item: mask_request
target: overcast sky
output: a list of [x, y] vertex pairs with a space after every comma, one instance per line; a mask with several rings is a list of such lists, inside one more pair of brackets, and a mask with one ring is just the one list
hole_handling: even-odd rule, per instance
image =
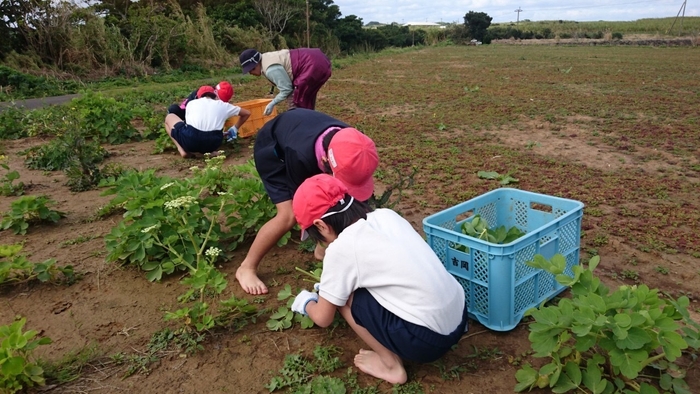
[[[585, 1], [521, 0], [399, 0], [334, 0], [334, 4], [339, 5], [342, 16], [355, 15], [361, 18], [365, 24], [374, 21], [383, 23], [434, 22], [463, 22], [464, 15], [470, 11], [484, 12], [493, 18], [492, 23], [516, 22], [518, 16], [516, 10], [521, 9], [519, 16], [520, 20], [528, 19], [532, 21], [553, 20], [598, 21], [632, 21], [645, 18], [675, 17], [681, 9], [684, 0], [589, 0]], [[685, 5], [685, 16], [700, 16], [700, 7], [697, 0], [692, 0]]]

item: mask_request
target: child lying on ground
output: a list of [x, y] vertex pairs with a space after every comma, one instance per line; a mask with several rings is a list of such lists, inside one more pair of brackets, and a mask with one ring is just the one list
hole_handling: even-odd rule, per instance
[[294, 195], [293, 208], [295, 218], [303, 230], [302, 239], [308, 236], [327, 247], [323, 261], [323, 270], [317, 294], [303, 289], [295, 299], [292, 308], [295, 312], [306, 314], [319, 326], [326, 327], [332, 323], [337, 309], [353, 330], [372, 350], [360, 349], [353, 362], [361, 371], [394, 384], [406, 383], [407, 377], [402, 359], [426, 364], [437, 360], [457, 343], [467, 327], [467, 311], [463, 289], [456, 279], [448, 273], [430, 247], [408, 222], [392, 210], [384, 209], [371, 210], [367, 204], [356, 200], [347, 193], [347, 187], [338, 179], [326, 174], [311, 177], [303, 182]]

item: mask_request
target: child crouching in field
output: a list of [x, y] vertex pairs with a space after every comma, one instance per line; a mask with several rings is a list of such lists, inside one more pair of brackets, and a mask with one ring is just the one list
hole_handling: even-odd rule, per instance
[[332, 323], [337, 309], [353, 330], [372, 350], [360, 349], [353, 362], [361, 371], [394, 384], [406, 383], [407, 377], [402, 359], [426, 364], [435, 361], [458, 343], [467, 326], [467, 313], [463, 288], [446, 270], [430, 247], [405, 219], [390, 209], [372, 210], [367, 204], [353, 199], [342, 182], [330, 175], [322, 174], [310, 178], [303, 182], [294, 195], [293, 208], [295, 218], [303, 230], [302, 239], [308, 236], [327, 247], [323, 260], [323, 269], [318, 294], [303, 289], [295, 299], [292, 308], [295, 312], [306, 314], [319, 326], [326, 327]]
[[217, 151], [223, 142], [224, 135], [223, 128], [227, 119], [233, 116], [239, 116], [238, 122], [226, 132], [230, 138], [234, 138], [238, 130], [250, 116], [250, 111], [217, 99], [215, 91], [211, 86], [202, 86], [197, 92], [197, 99], [188, 103], [185, 121], [178, 116], [171, 113], [166, 116], [165, 121], [166, 131], [173, 141], [182, 157], [191, 157], [193, 153], [211, 153]]

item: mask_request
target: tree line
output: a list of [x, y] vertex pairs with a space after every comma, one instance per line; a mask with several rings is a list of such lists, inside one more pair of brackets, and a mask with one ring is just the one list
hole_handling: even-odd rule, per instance
[[463, 43], [470, 35], [465, 25], [447, 29], [413, 30], [395, 23], [372, 29], [365, 29], [361, 18], [354, 15], [343, 16], [339, 7], [330, 0], [125, 0], [1, 0], [0, 11], [4, 17], [0, 21], [0, 62], [12, 68], [24, 70], [49, 70], [75, 76], [134, 76], [151, 74], [154, 70], [230, 67], [234, 65], [240, 51], [252, 47], [265, 51], [283, 48], [318, 47], [331, 57], [360, 52], [375, 51], [390, 47], [400, 47], [438, 43], [450, 39]]

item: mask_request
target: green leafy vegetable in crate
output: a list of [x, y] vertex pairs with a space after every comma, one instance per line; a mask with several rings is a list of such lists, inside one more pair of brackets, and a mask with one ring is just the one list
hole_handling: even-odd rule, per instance
[[[465, 221], [461, 226], [461, 232], [466, 235], [495, 244], [507, 244], [512, 242], [526, 234], [515, 226], [510, 227], [507, 231], [504, 225], [499, 226], [494, 229], [489, 228], [488, 222], [478, 214], [473, 217], [472, 221]], [[467, 253], [469, 248], [464, 245], [457, 244], [454, 249]]]

